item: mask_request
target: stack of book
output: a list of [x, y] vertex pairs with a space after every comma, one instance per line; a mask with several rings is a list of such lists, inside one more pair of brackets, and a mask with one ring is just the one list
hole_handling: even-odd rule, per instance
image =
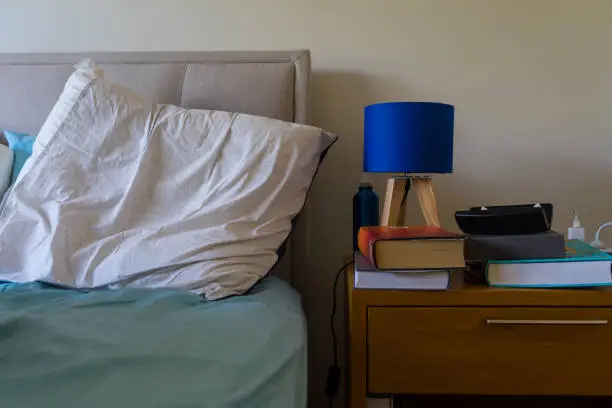
[[538, 233], [526, 234], [512, 234], [488, 235], [468, 234], [465, 243], [465, 258], [469, 268], [465, 276], [468, 283], [486, 283], [486, 269], [489, 262], [504, 261], [512, 261], [532, 259], [556, 259], [565, 257], [565, 241], [563, 235], [554, 231], [547, 231]]
[[466, 276], [474, 283], [485, 282], [491, 286], [529, 288], [590, 287], [612, 285], [612, 256], [594, 248], [582, 241], [576, 240], [565, 241], [563, 234], [553, 231], [531, 234], [499, 235], [468, 235], [465, 244], [465, 257], [471, 271]]
[[359, 251], [355, 253], [355, 287], [366, 289], [386, 289], [441, 290], [449, 288], [451, 271], [465, 268], [464, 247], [464, 236], [436, 227], [362, 227], [358, 234]]
[[486, 279], [489, 286], [510, 287], [541, 288], [586, 287], [608, 286], [612, 285], [612, 256], [591, 246], [581, 240], [570, 240], [565, 243], [565, 249], [563, 257], [502, 260], [488, 260], [486, 267]]

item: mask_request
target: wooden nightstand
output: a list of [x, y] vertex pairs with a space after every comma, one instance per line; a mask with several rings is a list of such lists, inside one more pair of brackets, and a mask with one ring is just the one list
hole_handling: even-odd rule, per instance
[[612, 395], [612, 289], [541, 290], [493, 288], [464, 284], [461, 273], [454, 274], [451, 290], [438, 292], [353, 289], [354, 269], [347, 270], [349, 341], [350, 408], [365, 408], [366, 394], [393, 395], [558, 395], [597, 396]]

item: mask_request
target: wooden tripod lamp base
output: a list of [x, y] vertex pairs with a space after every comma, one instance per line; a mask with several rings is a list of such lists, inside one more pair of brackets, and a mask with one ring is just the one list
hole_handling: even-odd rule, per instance
[[432, 182], [430, 177], [416, 176], [402, 176], [388, 179], [381, 223], [382, 226], [403, 226], [404, 224], [406, 201], [406, 197], [409, 190], [413, 188], [416, 192], [421, 210], [425, 219], [426, 225], [440, 227], [440, 223], [439, 218], [436, 199], [434, 194]]

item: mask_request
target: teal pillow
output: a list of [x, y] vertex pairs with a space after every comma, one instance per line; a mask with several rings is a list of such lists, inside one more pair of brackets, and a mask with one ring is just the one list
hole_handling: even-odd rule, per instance
[[3, 131], [10, 148], [14, 153], [14, 158], [11, 181], [11, 185], [15, 182], [25, 163], [32, 153], [32, 149], [35, 137], [29, 135], [8, 131]]

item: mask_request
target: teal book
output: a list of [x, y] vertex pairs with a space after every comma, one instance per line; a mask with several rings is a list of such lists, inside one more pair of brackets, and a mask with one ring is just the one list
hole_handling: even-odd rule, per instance
[[486, 270], [486, 278], [489, 286], [508, 287], [545, 288], [580, 287], [587, 287], [608, 286], [612, 285], [612, 256], [591, 246], [584, 242], [577, 240], [566, 241], [565, 257], [550, 259], [530, 259], [499, 261], [489, 261]]

